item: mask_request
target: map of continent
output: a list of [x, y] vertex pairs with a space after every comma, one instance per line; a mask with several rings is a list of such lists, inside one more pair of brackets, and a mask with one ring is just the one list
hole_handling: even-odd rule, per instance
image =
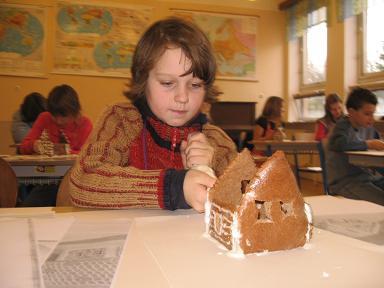
[[183, 11], [176, 11], [176, 15], [193, 22], [199, 26], [204, 31], [211, 42], [215, 54], [218, 67], [218, 78], [231, 78], [255, 80], [256, 76], [256, 18], [244, 16], [226, 16], [210, 13]]
[[16, 53], [22, 56], [26, 56], [31, 54], [42, 44], [44, 36], [44, 30], [42, 24], [37, 17], [34, 16], [24, 9], [0, 7], [0, 52]]
[[59, 3], [57, 13], [57, 22], [54, 63], [54, 68], [56, 73], [97, 75], [110, 76], [127, 77], [130, 72], [133, 51], [141, 35], [149, 24], [151, 16], [152, 9], [144, 6], [137, 7], [135, 6], [113, 6], [79, 5], [64, 1]]
[[58, 13], [58, 17], [57, 21], [60, 28], [67, 33], [96, 33], [102, 35], [108, 33], [112, 26], [112, 21], [113, 21], [111, 13], [107, 10], [102, 8], [95, 7], [79, 6], [67, 6], [60, 9]]

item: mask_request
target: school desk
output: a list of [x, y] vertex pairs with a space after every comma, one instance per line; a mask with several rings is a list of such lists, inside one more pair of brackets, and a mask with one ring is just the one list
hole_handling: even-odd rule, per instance
[[[376, 234], [383, 231], [384, 207], [369, 202], [324, 196], [315, 196], [304, 199], [312, 206], [314, 218], [331, 224], [330, 229], [344, 233], [337, 233], [315, 228], [310, 243], [304, 247], [286, 251], [248, 255], [243, 258], [233, 258], [216, 242], [204, 236], [204, 214], [198, 214], [191, 210], [167, 211], [148, 209], [114, 210], [98, 210], [70, 208], [30, 208], [26, 209], [14, 208], [0, 209], [0, 217], [26, 213], [30, 215], [53, 211], [60, 217], [73, 217], [77, 219], [89, 219], [104, 221], [111, 219], [131, 219], [132, 223], [114, 282], [112, 287], [269, 287], [383, 287], [384, 244], [381, 237], [377, 240]], [[368, 224], [360, 225], [358, 219], [368, 219]], [[366, 237], [368, 234], [372, 237], [366, 240], [354, 239], [359, 236]], [[12, 277], [20, 277], [20, 272]], [[378, 242], [372, 244], [373, 238]], [[340, 220], [335, 224], [334, 219]]]
[[384, 167], [384, 151], [370, 150], [366, 150], [368, 151], [349, 151], [345, 153], [348, 155], [349, 161], [350, 163], [356, 165], [356, 166], [371, 167]]
[[57, 155], [49, 157], [50, 156], [36, 155], [6, 155], [1, 157], [7, 162], [14, 172], [17, 178], [19, 183], [30, 184], [50, 184], [57, 183], [73, 165], [78, 155]]
[[[325, 162], [325, 156], [322, 142], [317, 141], [313, 140], [285, 140], [281, 141], [271, 140], [252, 140], [247, 142], [254, 145], [254, 150], [260, 151], [264, 151], [265, 155], [270, 156], [274, 152], [278, 150], [282, 151], [288, 155], [293, 155], [294, 166], [294, 170], [298, 185], [301, 186], [300, 179], [300, 172], [317, 173], [321, 174], [323, 186], [324, 194], [328, 194], [328, 185]], [[319, 157], [320, 166], [308, 167], [300, 165], [298, 155], [318, 155]]]

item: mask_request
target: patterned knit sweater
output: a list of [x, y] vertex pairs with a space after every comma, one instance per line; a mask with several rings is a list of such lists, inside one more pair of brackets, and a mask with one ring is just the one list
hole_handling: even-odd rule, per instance
[[169, 126], [155, 117], [146, 104], [119, 103], [107, 108], [100, 118], [86, 144], [83, 148], [72, 170], [70, 182], [71, 188], [71, 199], [74, 205], [82, 207], [101, 208], [120, 208], [139, 207], [162, 208], [172, 210], [182, 208], [189, 208], [184, 199], [183, 184], [186, 171], [183, 167], [180, 151], [180, 144], [182, 140], [186, 140], [189, 133], [196, 131], [200, 131], [205, 134], [209, 142], [215, 149], [212, 168], [219, 176], [230, 161], [237, 153], [234, 143], [220, 128], [206, 123], [205, 117], [201, 114], [184, 127], [173, 127]]

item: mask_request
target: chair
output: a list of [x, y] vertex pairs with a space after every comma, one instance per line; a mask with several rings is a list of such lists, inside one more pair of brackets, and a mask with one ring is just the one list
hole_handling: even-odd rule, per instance
[[[328, 195], [328, 185], [326, 168], [325, 161], [325, 154], [322, 142], [305, 140], [300, 141], [292, 141], [272, 142], [266, 147], [265, 155], [270, 156], [273, 152], [277, 150], [281, 150], [288, 154], [290, 154], [293, 156], [294, 164], [294, 172], [296, 176], [297, 182], [301, 189], [300, 172], [317, 173], [321, 173], [323, 182], [323, 189], [325, 194]], [[308, 154], [318, 154], [320, 161], [320, 166], [311, 167], [305, 166], [300, 166], [298, 155], [306, 155]]]
[[18, 190], [18, 184], [17, 179], [15, 173], [8, 163], [4, 159], [0, 158], [0, 207], [4, 208], [7, 207], [15, 207], [16, 205]]
[[73, 206], [70, 197], [70, 176], [72, 169], [69, 169], [65, 174], [63, 178], [60, 183], [60, 184], [56, 198], [56, 207], [63, 206]]
[[317, 150], [319, 157], [320, 162], [320, 166], [301, 166], [299, 165], [298, 156], [295, 152], [294, 157], [297, 181], [300, 188], [301, 185], [300, 180], [300, 172], [312, 173], [316, 173], [317, 174], [321, 173], [324, 193], [327, 195], [329, 194], [327, 176], [326, 166], [325, 155], [323, 144], [320, 140], [316, 146], [317, 146]]

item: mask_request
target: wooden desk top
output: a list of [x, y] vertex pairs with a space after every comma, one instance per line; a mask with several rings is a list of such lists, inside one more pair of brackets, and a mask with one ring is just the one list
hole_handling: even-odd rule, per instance
[[78, 155], [72, 154], [70, 155], [56, 155], [51, 157], [42, 155], [2, 155], [1, 158], [8, 162], [10, 166], [20, 166], [43, 165], [47, 165], [64, 166], [73, 165]]
[[319, 142], [318, 141], [298, 140], [285, 140], [281, 141], [271, 140], [252, 140], [247, 142], [254, 145], [254, 149], [259, 150], [265, 150], [270, 149], [274, 151], [279, 150], [281, 150], [285, 152], [292, 152], [296, 153], [305, 152], [316, 152], [318, 151], [317, 146]]
[[372, 157], [384, 157], [384, 151], [372, 150], [369, 150], [365, 151], [350, 151], [346, 152], [346, 154], [351, 155], [365, 156]]
[[368, 151], [352, 151], [344, 152], [348, 155], [349, 161], [349, 162], [353, 164], [353, 165], [367, 167], [384, 167], [384, 151], [370, 150], [366, 150]]

